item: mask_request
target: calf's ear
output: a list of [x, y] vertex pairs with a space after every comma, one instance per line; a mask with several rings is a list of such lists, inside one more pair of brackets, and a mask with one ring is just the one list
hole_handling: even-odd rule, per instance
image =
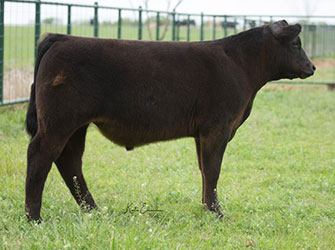
[[291, 41], [298, 36], [301, 31], [302, 28], [300, 24], [290, 25], [289, 26], [285, 20], [283, 20], [274, 23], [270, 25], [271, 31], [274, 36], [275, 37], [281, 41], [283, 42], [287, 42]]

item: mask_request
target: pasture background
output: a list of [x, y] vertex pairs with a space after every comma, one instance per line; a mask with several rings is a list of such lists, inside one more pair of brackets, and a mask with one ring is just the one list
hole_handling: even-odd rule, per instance
[[[69, 3], [49, 3], [30, 0], [25, 1], [11, 0], [3, 0], [1, 5], [0, 16], [0, 50], [3, 54], [4, 61], [0, 52], [0, 75], [3, 73], [3, 87], [0, 80], [0, 105], [20, 102], [28, 100], [32, 79], [36, 45], [39, 36], [45, 32], [60, 33], [67, 33], [80, 36], [92, 36], [104, 38], [112, 38], [133, 39], [154, 40], [159, 39], [164, 40], [195, 41], [219, 39], [256, 26], [261, 26], [273, 21], [285, 19], [291, 24], [299, 22], [304, 27], [300, 36], [307, 54], [311, 57], [317, 68], [317, 74], [303, 82], [317, 84], [335, 84], [335, 16], [309, 16], [231, 15], [222, 15], [196, 14], [158, 11], [132, 8], [118, 8], [109, 6], [73, 4]], [[191, 19], [195, 25], [183, 26], [178, 26], [178, 22], [184, 22]], [[302, 83], [297, 78], [294, 83]], [[166, 27], [166, 35], [162, 37]]]
[[[28, 97], [30, 92], [30, 86], [33, 78], [34, 52], [34, 26], [5, 26], [5, 33], [4, 46], [5, 49], [4, 54], [4, 88], [3, 93], [4, 101], [8, 101]], [[327, 84], [328, 83], [335, 83], [335, 32], [334, 35], [333, 52], [311, 58], [317, 69], [316, 74], [304, 81], [296, 79], [292, 82], [296, 83], [306, 83], [306, 82]], [[117, 24], [111, 25], [101, 25], [99, 32], [99, 37], [105, 38], [116, 37], [117, 33]], [[87, 25], [73, 25], [71, 34], [83, 36], [92, 36], [93, 32], [93, 26]], [[122, 32], [122, 37], [126, 39], [137, 39], [137, 30], [138, 28], [136, 24], [130, 25], [124, 25]], [[43, 25], [41, 31], [42, 35], [45, 32], [62, 33], [66, 33], [66, 26]], [[199, 27], [192, 27], [190, 34], [191, 41], [198, 41], [200, 36], [200, 31]], [[211, 40], [213, 35], [211, 26], [204, 26], [204, 40]], [[186, 34], [186, 27], [181, 27], [179, 32], [181, 40], [185, 40]], [[224, 37], [224, 33], [222, 27], [217, 27], [216, 38]], [[143, 26], [143, 40], [149, 40], [149, 35], [147, 29]], [[170, 27], [164, 40], [171, 40], [171, 29]], [[307, 45], [307, 53], [312, 51], [310, 41]], [[228, 35], [234, 34], [234, 29], [228, 29]], [[300, 38], [304, 39], [303, 33]], [[154, 27], [152, 33], [154, 37]], [[318, 46], [319, 50], [322, 47]]]
[[[201, 203], [201, 177], [196, 160], [195, 146], [192, 139], [184, 139], [141, 147], [129, 152], [103, 138], [94, 126], [90, 127], [87, 138], [83, 167], [88, 185], [100, 209], [90, 214], [81, 213], [54, 165], [47, 180], [43, 197], [42, 216], [44, 221], [41, 225], [28, 224], [24, 215], [24, 186], [26, 166], [26, 150], [29, 140], [24, 130], [26, 104], [0, 108], [0, 248], [5, 249], [171, 249], [241, 249], [249, 247], [259, 249], [335, 249], [335, 219], [335, 93], [328, 91], [323, 87], [302, 86], [296, 87], [286, 86], [274, 89], [274, 85], [262, 90], [256, 98], [252, 114], [229, 144], [224, 157], [218, 188], [219, 199], [225, 217], [220, 221], [212, 213], [204, 212]], [[151, 208], [159, 207], [163, 212], [139, 214], [139, 212], [123, 214], [129, 201], [139, 207], [144, 202]]]

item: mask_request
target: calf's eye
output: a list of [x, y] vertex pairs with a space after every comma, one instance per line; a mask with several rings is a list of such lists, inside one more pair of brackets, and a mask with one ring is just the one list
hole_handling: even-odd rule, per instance
[[298, 49], [300, 49], [302, 47], [298, 44], [293, 44], [293, 48]]

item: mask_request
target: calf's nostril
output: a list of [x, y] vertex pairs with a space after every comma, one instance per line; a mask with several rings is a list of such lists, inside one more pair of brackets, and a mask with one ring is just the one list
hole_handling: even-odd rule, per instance
[[315, 65], [312, 65], [312, 66], [313, 71], [317, 70], [316, 69]]

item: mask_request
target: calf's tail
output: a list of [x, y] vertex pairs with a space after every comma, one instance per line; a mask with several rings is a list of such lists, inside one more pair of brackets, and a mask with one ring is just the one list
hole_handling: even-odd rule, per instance
[[27, 133], [33, 138], [37, 132], [38, 125], [37, 122], [37, 116], [35, 100], [35, 80], [31, 86], [30, 98], [27, 111], [25, 124]]
[[35, 64], [34, 73], [34, 78], [33, 82], [31, 86], [30, 98], [27, 111], [25, 124], [27, 133], [33, 138], [37, 132], [38, 128], [37, 116], [36, 107], [36, 78], [38, 70], [41, 60], [45, 54], [56, 41], [60, 41], [66, 39], [66, 35], [56, 34], [51, 34], [47, 33], [43, 35], [42, 35], [40, 39], [38, 47], [38, 51]]

